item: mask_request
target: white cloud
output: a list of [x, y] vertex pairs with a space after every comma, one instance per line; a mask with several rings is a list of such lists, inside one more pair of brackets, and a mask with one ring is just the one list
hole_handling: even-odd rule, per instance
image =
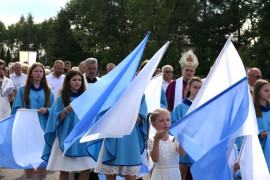
[[6, 27], [7, 26], [8, 26], [17, 22], [18, 22], [21, 16], [11, 15], [2, 15], [1, 13], [0, 17], [0, 21], [4, 23]]
[[17, 0], [1, 0], [0, 3], [0, 21], [1, 21], [7, 26], [8, 26], [15, 23], [19, 21], [19, 20], [22, 15], [26, 18], [27, 17], [30, 12], [34, 18], [34, 22], [37, 23], [41, 22], [52, 17], [56, 16], [58, 11], [60, 11], [61, 7], [64, 7], [65, 5], [69, 0]]

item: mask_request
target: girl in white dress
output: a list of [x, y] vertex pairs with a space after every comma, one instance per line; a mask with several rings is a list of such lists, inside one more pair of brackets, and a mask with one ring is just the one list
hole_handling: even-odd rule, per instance
[[154, 169], [152, 173], [151, 180], [166, 180], [164, 179], [173, 180], [180, 180], [181, 178], [179, 168], [179, 156], [185, 156], [185, 152], [184, 150], [173, 137], [168, 134], [169, 129], [168, 128], [171, 124], [170, 115], [169, 111], [165, 109], [156, 109], [156, 110], [148, 114], [147, 118], [148, 122], [151, 120], [152, 125], [157, 131], [153, 139], [149, 139], [147, 145], [149, 149], [151, 157], [154, 163]]
[[90, 169], [95, 167], [95, 163], [88, 153], [86, 149], [87, 147], [87, 143], [80, 143], [79, 140], [75, 141], [71, 147], [67, 151], [63, 157], [64, 141], [73, 128], [74, 128], [79, 121], [78, 117], [75, 113], [70, 105], [70, 103], [74, 100], [86, 90], [82, 74], [78, 71], [70, 70], [66, 75], [63, 84], [63, 86], [60, 92], [60, 96], [56, 99], [53, 105], [48, 121], [44, 137], [46, 143], [44, 147], [42, 158], [48, 162], [47, 170], [56, 171], [60, 171], [59, 180], [69, 180], [70, 172], [80, 171], [79, 180], [89, 179]]

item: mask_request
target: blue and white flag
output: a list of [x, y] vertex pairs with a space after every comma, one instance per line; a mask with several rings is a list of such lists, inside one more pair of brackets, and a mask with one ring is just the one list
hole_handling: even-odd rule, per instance
[[0, 122], [0, 166], [8, 168], [17, 169], [24, 169], [42, 167], [46, 167], [47, 164], [41, 159], [41, 157], [43, 150], [45, 141], [44, 140], [44, 133], [39, 123], [37, 112], [37, 110], [26, 109], [22, 110], [23, 109], [18, 109], [15, 115], [13, 115], [1, 121]]
[[192, 167], [193, 179], [204, 179], [203, 176], [207, 179], [225, 179], [224, 175], [230, 176], [229, 166], [227, 163], [227, 157], [226, 153], [228, 149], [231, 151], [233, 143], [228, 145], [231, 136], [242, 126], [246, 119], [248, 114], [248, 109], [247, 109], [249, 101], [248, 94], [249, 92], [246, 78], [244, 78], [209, 101], [202, 105], [179, 121], [172, 125], [171, 132], [187, 152], [196, 162]]
[[74, 111], [80, 120], [71, 132], [64, 142], [64, 153], [74, 142], [82, 137], [89, 129], [93, 125], [92, 123], [98, 114], [108, 109], [117, 101], [134, 78], [137, 69], [139, 64], [146, 44], [149, 36], [149, 32], [141, 43], [119, 64], [111, 71], [94, 84], [89, 88], [80, 96], [73, 101], [72, 101], [71, 105]]
[[246, 77], [235, 84], [207, 102], [199, 107], [195, 110], [187, 115], [179, 121], [175, 123], [170, 127], [170, 131], [175, 137], [192, 158], [195, 161], [199, 160], [202, 156], [222, 140], [228, 137], [241, 127], [246, 119], [249, 110], [245, 108], [248, 107], [248, 92], [249, 94]]
[[[89, 130], [79, 142], [85, 142], [103, 138], [120, 138], [131, 133], [135, 125], [138, 115], [140, 107], [143, 94], [155, 70], [163, 56], [170, 42], [167, 42], [150, 60], [145, 66], [139, 73], [128, 87], [119, 99]], [[121, 124], [121, 126], [118, 125]]]
[[[230, 154], [236, 137], [247, 135], [256, 135], [258, 131], [256, 118], [254, 114], [254, 109], [252, 100], [248, 88], [247, 83], [244, 79], [246, 75], [242, 61], [231, 41], [232, 36], [230, 36], [211, 70], [208, 75], [202, 87], [190, 108], [186, 116], [170, 128], [172, 133], [192, 158], [196, 161], [191, 169], [194, 179], [231, 179], [231, 175], [228, 167], [228, 159]], [[259, 150], [258, 143], [254, 142], [259, 140], [252, 138], [245, 145], [242, 156], [240, 155], [241, 174], [244, 179], [269, 179], [269, 175], [265, 161], [263, 158], [262, 150]], [[255, 148], [258, 152], [253, 151]], [[245, 168], [249, 169], [247, 172]]]

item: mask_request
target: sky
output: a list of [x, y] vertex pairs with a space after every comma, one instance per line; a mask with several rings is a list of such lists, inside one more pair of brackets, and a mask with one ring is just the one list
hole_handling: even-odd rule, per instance
[[4, 23], [6, 27], [7, 26], [8, 26], [15, 23], [19, 21], [19, 20], [22, 15], [26, 18], [30, 12], [34, 18], [34, 23], [39, 23], [45, 20], [46, 19], [48, 19], [57, 15], [57, 12], [61, 10], [61, 7], [64, 7], [65, 5], [69, 0], [0, 0], [0, 21]]

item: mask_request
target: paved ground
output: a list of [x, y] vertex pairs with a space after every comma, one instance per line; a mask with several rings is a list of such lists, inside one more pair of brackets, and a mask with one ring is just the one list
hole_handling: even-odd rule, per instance
[[[26, 180], [26, 178], [24, 174], [24, 170], [10, 169], [8, 169], [0, 167], [0, 180]], [[46, 180], [58, 180], [59, 178], [59, 172], [57, 172], [47, 171], [47, 173]], [[75, 179], [73, 178], [73, 174], [71, 174], [70, 180], [71, 180]], [[36, 180], [38, 179], [37, 177], [37, 173], [35, 178]]]
[[[26, 180], [26, 178], [24, 174], [24, 170], [10, 169], [8, 169], [0, 167], [0, 180]], [[59, 178], [59, 172], [57, 172], [47, 171], [47, 173], [46, 180], [58, 180]], [[73, 175], [73, 173], [71, 173], [70, 178], [70, 180], [74, 180]], [[143, 179], [144, 180], [150, 180], [150, 178], [145, 176]], [[35, 179], [36, 180], [38, 180], [37, 175], [37, 173]]]

